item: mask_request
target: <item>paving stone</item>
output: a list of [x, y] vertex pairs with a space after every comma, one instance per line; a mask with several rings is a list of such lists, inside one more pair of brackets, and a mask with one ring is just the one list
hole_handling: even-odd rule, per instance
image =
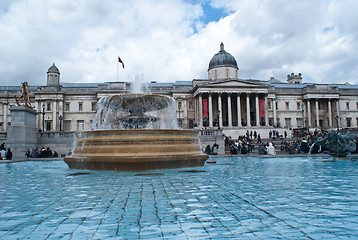
[[[315, 158], [272, 158], [268, 159], [233, 157], [231, 158], [216, 158], [217, 164], [209, 164], [199, 169], [206, 172], [186, 173], [179, 169], [173, 169], [153, 171], [164, 175], [150, 176], [136, 176], [136, 173], [124, 172], [70, 170], [64, 162], [25, 162], [0, 165], [0, 239], [194, 239], [358, 239], [358, 202], [356, 184], [358, 180], [357, 160], [320, 161]], [[225, 166], [219, 163], [233, 163]], [[91, 174], [70, 174], [86, 172]]]

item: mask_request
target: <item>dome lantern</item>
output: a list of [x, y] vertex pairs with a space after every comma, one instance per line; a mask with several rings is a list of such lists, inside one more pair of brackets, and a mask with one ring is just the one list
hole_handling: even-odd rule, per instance
[[59, 86], [60, 84], [60, 72], [54, 62], [53, 65], [48, 69], [47, 74], [47, 86]]

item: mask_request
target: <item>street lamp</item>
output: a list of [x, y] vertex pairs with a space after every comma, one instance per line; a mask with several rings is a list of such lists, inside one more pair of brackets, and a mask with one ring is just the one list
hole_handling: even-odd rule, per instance
[[339, 117], [340, 116], [336, 115], [337, 127], [337, 134], [339, 131]]
[[218, 128], [220, 131], [220, 110], [218, 110], [218, 115], [217, 113], [218, 121]]
[[303, 128], [305, 128], [305, 122], [304, 109], [304, 104], [302, 101], [301, 106], [302, 110], [302, 114]]
[[45, 127], [44, 126], [45, 112], [45, 104], [43, 104], [42, 107], [42, 113], [41, 111], [42, 115], [42, 132], [44, 132]]
[[59, 128], [60, 133], [62, 130], [62, 123], [63, 117], [61, 114], [59, 117], [59, 125], [60, 123]]

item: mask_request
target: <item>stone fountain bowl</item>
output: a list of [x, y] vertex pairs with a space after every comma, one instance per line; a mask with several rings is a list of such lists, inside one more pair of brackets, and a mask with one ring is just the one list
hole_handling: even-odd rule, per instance
[[99, 130], [85, 131], [80, 133], [80, 137], [76, 140], [76, 147], [72, 156], [64, 159], [70, 168], [77, 169], [104, 170], [127, 171], [138, 171], [159, 169], [189, 167], [203, 166], [208, 156], [201, 151], [197, 136], [197, 131], [193, 130], [165, 129], [119, 129], [115, 130]]
[[122, 94], [120, 95], [116, 95], [112, 96], [109, 100], [109, 108], [114, 109], [121, 109], [129, 112], [133, 115], [142, 115], [146, 112], [154, 111], [163, 109], [169, 106], [171, 99], [170, 97], [156, 94]]

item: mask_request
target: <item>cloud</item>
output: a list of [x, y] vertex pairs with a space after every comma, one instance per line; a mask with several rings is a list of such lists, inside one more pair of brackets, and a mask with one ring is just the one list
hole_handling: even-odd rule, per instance
[[[0, 73], [1, 85], [18, 85], [23, 81], [29, 81], [31, 85], [46, 85], [46, 70], [55, 62], [61, 72], [61, 81], [66, 82], [99, 82], [118, 81], [130, 81], [140, 74], [149, 80], [156, 80], [160, 82], [173, 82], [177, 80], [191, 80], [195, 78], [206, 78], [208, 65], [212, 56], [219, 51], [219, 42], [224, 42], [226, 50], [236, 58], [240, 68], [239, 77], [267, 80], [272, 76], [285, 82], [286, 74], [302, 72], [305, 81], [328, 83], [346, 82], [358, 83], [357, 52], [358, 23], [355, 19], [354, 9], [358, 7], [355, 1], [302, 1], [226, 0], [199, 1], [179, 0], [168, 1], [152, 0], [117, 1], [113, 0], [77, 0], [47, 1], [16, 0], [0, 2], [0, 40]], [[118, 68], [117, 55], [125, 62], [125, 69]]]

